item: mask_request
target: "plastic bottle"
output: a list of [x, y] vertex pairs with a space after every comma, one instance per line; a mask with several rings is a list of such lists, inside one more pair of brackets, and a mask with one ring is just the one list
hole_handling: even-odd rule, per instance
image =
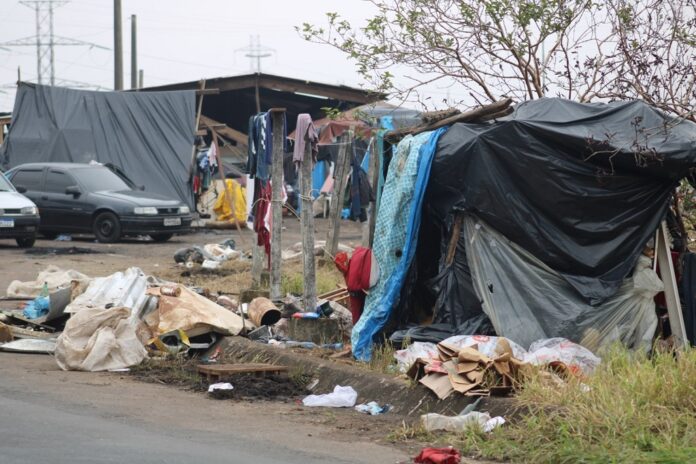
[[44, 282], [43, 287], [39, 295], [40, 298], [47, 298], [50, 296], [48, 284], [47, 282]]

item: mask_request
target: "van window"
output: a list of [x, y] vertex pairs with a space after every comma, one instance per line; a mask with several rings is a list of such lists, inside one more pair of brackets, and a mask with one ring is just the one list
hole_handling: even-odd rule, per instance
[[56, 171], [50, 170], [47, 175], [45, 185], [45, 192], [65, 193], [66, 188], [72, 185], [76, 185], [76, 184], [69, 175], [63, 172]]
[[35, 191], [41, 191], [43, 174], [43, 170], [19, 170], [13, 177], [11, 181], [15, 187], [20, 186], [24, 187], [28, 190]]

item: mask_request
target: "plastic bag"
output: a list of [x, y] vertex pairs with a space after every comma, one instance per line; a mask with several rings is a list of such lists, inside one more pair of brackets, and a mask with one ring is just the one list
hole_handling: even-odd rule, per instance
[[353, 388], [349, 386], [345, 387], [337, 385], [332, 393], [320, 395], [309, 395], [303, 399], [303, 405], [310, 407], [351, 407], [355, 406], [358, 394]]
[[418, 358], [429, 359], [438, 359], [438, 352], [435, 344], [428, 342], [414, 342], [405, 349], [399, 350], [394, 353], [394, 357], [397, 362], [399, 371], [405, 373], [413, 364]]
[[499, 416], [492, 418], [488, 413], [473, 411], [464, 415], [454, 416], [447, 416], [433, 413], [427, 414], [421, 416], [421, 421], [425, 429], [429, 431], [443, 430], [453, 432], [462, 432], [471, 427], [480, 427], [483, 431], [488, 432], [505, 423], [505, 419]]
[[461, 335], [451, 337], [444, 340], [440, 343], [462, 348], [477, 345], [477, 350], [483, 354], [492, 358], [498, 356], [507, 349], [506, 343], [512, 350], [513, 356], [518, 359], [523, 360], [527, 354], [526, 350], [513, 341], [504, 337], [500, 337], [480, 335]]
[[49, 297], [37, 297], [37, 298], [29, 302], [25, 307], [23, 311], [23, 316], [28, 319], [36, 319], [41, 317], [45, 315], [49, 312], [50, 302]]
[[531, 344], [529, 351], [524, 361], [534, 365], [546, 365], [553, 362], [563, 362], [572, 373], [587, 375], [591, 374], [601, 362], [601, 358], [597, 357], [589, 350], [582, 346], [572, 342], [564, 338], [553, 338], [539, 340]]

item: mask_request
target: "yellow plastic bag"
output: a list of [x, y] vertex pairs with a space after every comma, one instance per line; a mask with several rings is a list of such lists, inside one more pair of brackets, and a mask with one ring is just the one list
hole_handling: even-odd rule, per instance
[[233, 210], [231, 209], [224, 188], [219, 193], [213, 209], [217, 216], [217, 221], [228, 221], [232, 222], [236, 221], [241, 223], [246, 221], [247, 217], [246, 204], [246, 193], [244, 188], [237, 182], [231, 179], [227, 179], [226, 182], [232, 202]]

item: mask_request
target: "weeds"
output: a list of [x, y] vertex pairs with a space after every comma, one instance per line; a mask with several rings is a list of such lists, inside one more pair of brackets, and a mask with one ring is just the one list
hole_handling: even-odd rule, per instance
[[620, 348], [613, 348], [604, 354], [602, 364], [591, 377], [582, 381], [575, 380], [562, 387], [552, 387], [539, 376], [530, 377], [517, 398], [523, 413], [519, 419], [488, 434], [472, 431], [458, 435], [459, 446], [464, 452], [488, 458], [510, 460], [514, 462], [551, 463], [575, 462], [592, 463], [620, 462], [641, 463], [673, 463], [696, 462], [696, 350], [688, 350], [675, 357], [671, 354], [656, 354], [652, 358]]
[[368, 363], [360, 363], [365, 365], [368, 369], [387, 374], [393, 374], [397, 372], [396, 367], [396, 362], [394, 356], [396, 350], [393, 344], [390, 340], [385, 340], [384, 344], [378, 346], [376, 345], [373, 347], [372, 356]]
[[131, 367], [131, 374], [142, 381], [178, 386], [197, 391], [202, 391], [206, 389], [206, 384], [202, 377], [194, 370], [199, 361], [194, 358], [188, 358], [180, 356], [169, 356], [162, 359], [146, 359], [141, 363], [135, 366]]

